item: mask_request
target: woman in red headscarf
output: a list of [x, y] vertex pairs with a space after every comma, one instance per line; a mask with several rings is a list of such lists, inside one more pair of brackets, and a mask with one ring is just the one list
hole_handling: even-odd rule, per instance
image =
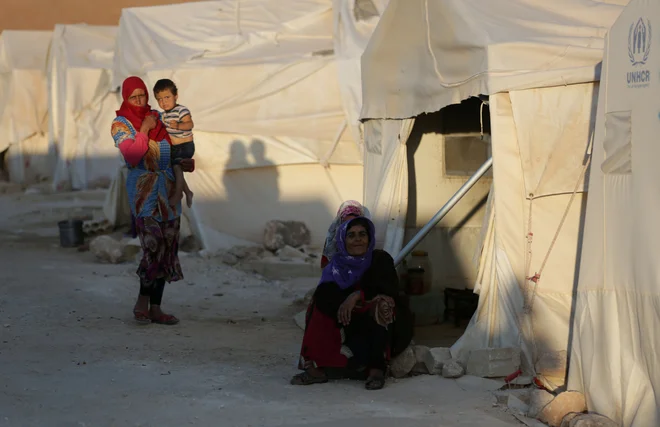
[[174, 177], [170, 160], [170, 142], [168, 134], [157, 111], [151, 109], [148, 103], [148, 91], [143, 81], [137, 77], [129, 77], [123, 82], [122, 89], [123, 102], [112, 124], [111, 131], [116, 146], [124, 157], [128, 170], [126, 185], [131, 211], [135, 219], [136, 230], [142, 246], [143, 256], [137, 271], [140, 281], [140, 292], [133, 311], [136, 321], [140, 323], [156, 323], [170, 325], [180, 322], [175, 316], [163, 313], [161, 305], [165, 282], [180, 281], [183, 277], [178, 257], [178, 248], [181, 206], [180, 202], [172, 208], [169, 203], [169, 197], [174, 189]]

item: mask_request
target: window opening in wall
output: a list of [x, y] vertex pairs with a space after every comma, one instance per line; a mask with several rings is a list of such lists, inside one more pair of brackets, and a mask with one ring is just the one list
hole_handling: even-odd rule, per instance
[[[488, 104], [482, 105], [482, 99], [474, 97], [466, 100], [459, 104], [447, 106], [440, 111], [440, 131], [443, 135], [443, 168], [445, 176], [458, 177], [468, 177], [473, 175], [479, 168], [492, 155], [490, 132], [490, 118]], [[492, 177], [492, 167], [485, 176]]]
[[[490, 135], [484, 134], [482, 140], [481, 133], [472, 133], [468, 134], [452, 134], [444, 136], [444, 171], [446, 176], [472, 176], [486, 160], [490, 157], [492, 153], [490, 141]], [[485, 176], [493, 176], [490, 172]]]

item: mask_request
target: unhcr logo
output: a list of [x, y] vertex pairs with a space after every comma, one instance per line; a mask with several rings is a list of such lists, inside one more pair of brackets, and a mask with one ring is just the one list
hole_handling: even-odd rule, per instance
[[[628, 42], [628, 55], [632, 66], [637, 67], [645, 65], [648, 60], [651, 48], [652, 34], [651, 23], [647, 18], [646, 23], [642, 17], [635, 23], [631, 24], [629, 31]], [[650, 83], [650, 71], [646, 69], [640, 69], [627, 72], [627, 84], [629, 88], [641, 88], [648, 87]]]

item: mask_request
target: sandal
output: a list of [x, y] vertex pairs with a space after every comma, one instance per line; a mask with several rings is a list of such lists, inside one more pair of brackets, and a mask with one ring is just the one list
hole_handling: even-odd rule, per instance
[[179, 323], [179, 319], [172, 315], [166, 314], [159, 315], [161, 316], [151, 318], [151, 322], [153, 323], [165, 325], [174, 325]]
[[385, 384], [385, 377], [383, 376], [369, 376], [366, 381], [365, 384], [365, 388], [368, 390], [379, 390], [383, 388]]
[[149, 324], [153, 321], [152, 320], [148, 315], [146, 312], [141, 311], [137, 309], [134, 309], [133, 312], [135, 321], [139, 324], [145, 325]]
[[327, 383], [329, 379], [325, 375], [322, 377], [311, 375], [306, 371], [296, 375], [291, 379], [290, 384], [293, 385], [307, 385]]

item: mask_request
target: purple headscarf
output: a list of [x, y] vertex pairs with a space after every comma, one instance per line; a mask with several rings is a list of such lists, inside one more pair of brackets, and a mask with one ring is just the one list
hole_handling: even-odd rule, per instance
[[[375, 247], [375, 228], [373, 223], [367, 217], [358, 217], [340, 225], [337, 231], [336, 241], [337, 243], [337, 252], [332, 258], [329, 263], [323, 270], [319, 284], [329, 282], [334, 282], [342, 289], [349, 288], [358, 282], [371, 265], [373, 251]], [[363, 256], [357, 257], [349, 255], [346, 248], [346, 235], [351, 225], [359, 219], [368, 222], [368, 228], [369, 240], [367, 252]]]

